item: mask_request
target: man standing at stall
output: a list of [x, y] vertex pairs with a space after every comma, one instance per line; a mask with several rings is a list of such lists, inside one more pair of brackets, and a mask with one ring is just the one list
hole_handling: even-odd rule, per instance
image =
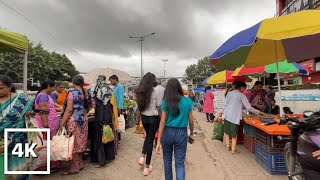
[[[119, 81], [119, 79], [117, 75], [112, 75], [109, 79], [109, 80], [114, 87], [114, 95], [116, 99], [118, 111], [118, 115], [122, 114], [124, 110], [123, 105], [124, 107], [124, 94], [125, 90], [123, 85]], [[119, 144], [121, 140], [121, 135], [119, 131], [118, 134]]]

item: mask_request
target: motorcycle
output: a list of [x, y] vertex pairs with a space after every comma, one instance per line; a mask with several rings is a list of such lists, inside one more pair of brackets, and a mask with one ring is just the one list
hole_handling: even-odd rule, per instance
[[[286, 117], [281, 119], [282, 122], [287, 122], [288, 126], [291, 131], [290, 140], [286, 145], [284, 149], [284, 156], [288, 171], [288, 176], [289, 180], [320, 180], [320, 161], [313, 157], [312, 153], [320, 149], [320, 112], [316, 112], [306, 111], [304, 114], [304, 118], [290, 118]], [[277, 138], [281, 139], [281, 135]]]

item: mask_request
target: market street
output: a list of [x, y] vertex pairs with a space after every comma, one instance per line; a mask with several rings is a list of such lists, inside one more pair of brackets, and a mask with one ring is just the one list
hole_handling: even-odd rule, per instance
[[[228, 179], [232, 180], [236, 179], [251, 180], [257, 179], [261, 180], [265, 179], [282, 180], [288, 179], [284, 176], [271, 175], [267, 172], [255, 162], [254, 155], [244, 148], [243, 145], [239, 145], [240, 154], [232, 156], [230, 152], [226, 152], [223, 143], [211, 140], [213, 128], [213, 124], [205, 122], [205, 114], [194, 111], [194, 116], [199, 127], [195, 129], [204, 131], [194, 137], [196, 143], [188, 146], [186, 165], [186, 179], [194, 180], [192, 179], [202, 180], [211, 179], [213, 176], [215, 180], [224, 179]], [[115, 161], [102, 168], [98, 169], [92, 164], [91, 164], [86, 161], [84, 169], [79, 174], [68, 176], [68, 179], [93, 180], [103, 180], [119, 179], [124, 180], [141, 179], [164, 180], [162, 155], [156, 154], [153, 157], [153, 165], [154, 169], [148, 177], [143, 177], [142, 172], [143, 168], [138, 165], [137, 160], [140, 156], [140, 152], [143, 144], [143, 135], [132, 134], [135, 129], [131, 128], [123, 135], [120, 149]], [[47, 176], [31, 176], [30, 180], [37, 180], [43, 178], [50, 180], [64, 179], [65, 177], [60, 175], [61, 171]]]
[[[133, 179], [138, 180], [142, 179], [159, 180], [164, 180], [162, 155], [156, 154], [154, 150], [153, 163], [153, 171], [147, 178], [142, 175], [143, 168], [138, 165], [138, 161], [142, 147], [143, 141], [144, 139], [142, 134], [133, 134], [134, 128], [130, 128], [123, 136], [118, 154], [113, 162], [100, 169], [95, 168], [96, 165], [90, 164], [86, 161], [84, 169], [79, 174], [67, 176], [68, 179], [95, 180], [119, 180], [117, 179], [126, 180], [131, 180]], [[188, 147], [186, 163], [186, 178], [189, 179], [199, 179], [197, 180], [207, 179], [207, 177], [215, 177], [215, 179], [229, 179], [222, 166], [217, 164], [215, 160], [210, 156], [204, 144], [205, 137], [201, 134], [194, 136], [195, 142], [193, 145], [189, 145]], [[66, 177], [60, 175], [61, 171], [50, 175], [36, 176], [31, 176], [31, 180], [39, 180], [43, 178], [50, 180], [66, 179]]]

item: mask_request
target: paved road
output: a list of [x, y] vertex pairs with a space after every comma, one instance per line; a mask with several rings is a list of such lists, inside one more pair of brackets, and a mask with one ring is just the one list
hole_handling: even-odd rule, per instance
[[[254, 180], [258, 179], [260, 180], [269, 179], [280, 180], [288, 179], [284, 176], [272, 176], [257, 164], [254, 159], [254, 155], [245, 150], [242, 145], [239, 146], [240, 154], [233, 156], [230, 152], [226, 152], [223, 143], [211, 140], [213, 128], [212, 124], [206, 122], [204, 114], [196, 112], [195, 111], [194, 116], [197, 122], [195, 126], [200, 126], [196, 129], [202, 129], [203, 133], [198, 134], [195, 138], [195, 143], [192, 145], [188, 145], [186, 164], [186, 180], [205, 180], [209, 179], [222, 180], [235, 180], [233, 179]], [[33, 180], [43, 179], [50, 180], [70, 179], [89, 180], [165, 180], [163, 170], [163, 166], [162, 155], [156, 154], [153, 157], [153, 165], [154, 169], [148, 177], [144, 177], [142, 174], [143, 168], [138, 165], [137, 162], [140, 156], [141, 148], [144, 140], [142, 135], [133, 134], [133, 129], [129, 129], [125, 134], [123, 134], [119, 152], [115, 161], [100, 169], [96, 169], [94, 165], [89, 163], [86, 163], [83, 171], [76, 175], [64, 176], [60, 176], [60, 172], [45, 176], [31, 176], [30, 179]]]

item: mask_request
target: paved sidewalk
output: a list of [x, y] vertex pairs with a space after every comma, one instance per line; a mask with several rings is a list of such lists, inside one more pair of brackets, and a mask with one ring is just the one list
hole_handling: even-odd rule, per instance
[[284, 175], [271, 175], [266, 171], [256, 162], [254, 158], [254, 154], [253, 154], [244, 148], [243, 144], [237, 145], [237, 149], [241, 152], [236, 155], [232, 155], [230, 151], [226, 151], [224, 143], [216, 140], [212, 140], [213, 128], [213, 124], [206, 121], [205, 114], [195, 111], [193, 113], [194, 117], [202, 129], [205, 136], [204, 143], [211, 157], [215, 162], [216, 167], [220, 169], [227, 175], [227, 179], [234, 180], [238, 179], [249, 180], [262, 180], [266, 179], [279, 180], [284, 180], [288, 177]]

